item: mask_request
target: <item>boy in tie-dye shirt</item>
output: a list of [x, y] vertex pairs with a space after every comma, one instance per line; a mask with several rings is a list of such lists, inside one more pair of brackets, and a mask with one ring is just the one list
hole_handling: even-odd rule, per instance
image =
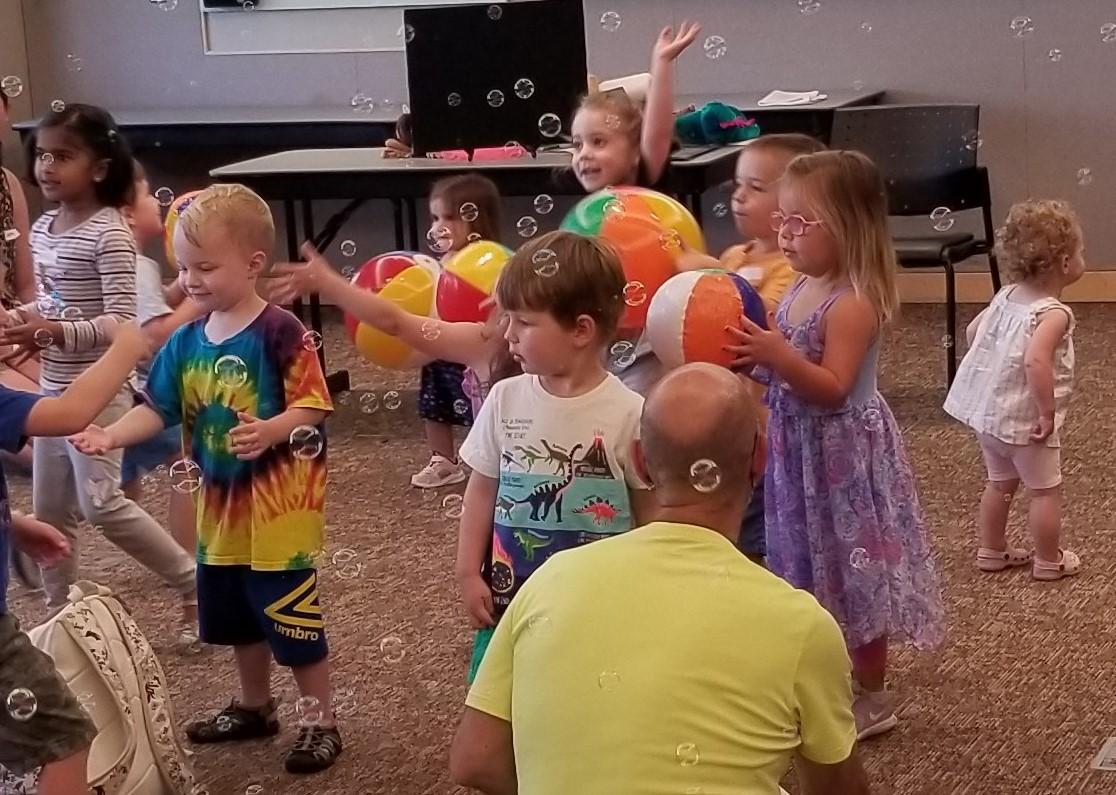
[[131, 445], [181, 422], [185, 457], [170, 468], [176, 488], [197, 492], [199, 627], [202, 641], [235, 647], [242, 695], [218, 714], [188, 726], [187, 735], [198, 744], [275, 735], [279, 728], [270, 688], [270, 659], [292, 668], [304, 705], [299, 738], [285, 759], [288, 772], [313, 773], [331, 765], [342, 748], [329, 706], [328, 653], [313, 561], [322, 544], [326, 471], [323, 421], [332, 407], [312, 336], [293, 315], [258, 298], [254, 284], [270, 255], [275, 232], [269, 209], [259, 196], [240, 185], [216, 185], [201, 193], [180, 216], [173, 241], [181, 285], [207, 315], [177, 330], [153, 362], [142, 404], [107, 429], [91, 427], [74, 442], [92, 452]]

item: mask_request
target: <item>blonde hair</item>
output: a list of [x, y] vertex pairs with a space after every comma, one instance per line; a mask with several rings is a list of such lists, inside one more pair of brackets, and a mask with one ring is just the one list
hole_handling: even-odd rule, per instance
[[220, 224], [231, 240], [247, 252], [263, 251], [270, 261], [274, 244], [275, 230], [272, 214], [266, 202], [257, 194], [242, 184], [214, 184], [203, 190], [191, 203], [179, 218], [178, 225], [186, 238], [192, 245], [198, 246], [202, 231], [211, 224]]
[[797, 156], [787, 167], [783, 183], [797, 182], [802, 184], [814, 210], [838, 244], [841, 273], [847, 277], [857, 296], [870, 301], [882, 325], [892, 320], [900, 304], [895, 276], [897, 264], [888, 226], [887, 196], [883, 179], [872, 160], [858, 151], [837, 150]]
[[1020, 282], [1039, 277], [1054, 269], [1062, 268], [1068, 260], [1074, 256], [1082, 242], [1082, 231], [1077, 217], [1068, 203], [1060, 200], [1043, 200], [1029, 199], [1012, 205], [1005, 222], [996, 232], [996, 256], [1011, 282]]
[[[632, 146], [639, 150], [643, 119], [642, 110], [623, 90], [605, 92], [591, 93], [582, 98], [577, 111], [598, 111], [606, 114], [606, 125], [622, 133]], [[615, 116], [615, 124], [610, 120]]]

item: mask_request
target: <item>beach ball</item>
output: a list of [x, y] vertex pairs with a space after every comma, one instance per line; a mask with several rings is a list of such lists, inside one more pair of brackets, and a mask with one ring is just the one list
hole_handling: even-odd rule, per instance
[[673, 276], [662, 286], [651, 300], [646, 323], [646, 334], [653, 351], [668, 369], [695, 362], [706, 362], [729, 367], [735, 355], [723, 350], [724, 345], [737, 344], [737, 339], [724, 330], [726, 326], [741, 327], [740, 318], [742, 314], [766, 329], [766, 307], [761, 297], [746, 279], [732, 272], [711, 269], [685, 272]]
[[168, 209], [164, 223], [164, 249], [167, 261], [172, 268], [177, 266], [173, 243], [176, 226], [181, 215], [193, 202], [202, 191], [198, 190], [185, 193], [175, 198]]
[[497, 243], [489, 241], [478, 241], [468, 245], [444, 262], [436, 293], [436, 305], [438, 317], [448, 322], [485, 322], [491, 309], [486, 304], [494, 292], [497, 279], [512, 254], [511, 250]]
[[[437, 317], [435, 299], [440, 267], [434, 259], [424, 255], [405, 252], [394, 252], [367, 260], [351, 281], [356, 285], [374, 292], [410, 314], [433, 319]], [[430, 361], [430, 357], [421, 354], [394, 337], [376, 329], [347, 314], [345, 323], [355, 347], [362, 356], [377, 365], [393, 369], [411, 369]]]
[[562, 223], [563, 229], [590, 236], [598, 236], [613, 245], [618, 252], [627, 282], [624, 293], [625, 309], [620, 326], [626, 330], [641, 330], [645, 324], [650, 301], [661, 286], [677, 272], [676, 259], [686, 249], [704, 253], [705, 247], [700, 228], [689, 212], [677, 201], [660, 193], [642, 188], [619, 187], [602, 190], [583, 199], [571, 210]]

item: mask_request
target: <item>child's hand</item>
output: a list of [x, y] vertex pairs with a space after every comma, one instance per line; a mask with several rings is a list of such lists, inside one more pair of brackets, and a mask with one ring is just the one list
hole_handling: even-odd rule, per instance
[[53, 526], [37, 519], [32, 514], [23, 516], [13, 516], [11, 527], [13, 538], [17, 547], [41, 565], [52, 566], [70, 555], [70, 546], [64, 534]]
[[479, 574], [460, 579], [460, 588], [463, 602], [472, 626], [477, 629], [495, 626], [494, 607], [491, 589]]
[[254, 460], [279, 441], [274, 438], [273, 426], [266, 420], [262, 420], [244, 412], [238, 412], [237, 416], [241, 423], [230, 430], [230, 451], [241, 460]]
[[96, 456], [103, 455], [115, 448], [111, 435], [103, 428], [92, 423], [83, 431], [68, 437], [69, 443], [82, 454], [90, 456]]
[[32, 351], [54, 345], [60, 345], [63, 340], [63, 327], [61, 323], [43, 318], [37, 315], [28, 315], [23, 322], [0, 329], [0, 345], [17, 345]]
[[320, 291], [326, 278], [333, 272], [329, 263], [309, 241], [301, 246], [301, 251], [306, 261], [302, 263], [286, 263], [276, 264], [271, 271], [272, 281], [269, 293], [270, 300], [277, 303], [288, 303], [305, 295]]
[[1050, 436], [1053, 431], [1054, 425], [1054, 417], [1053, 413], [1043, 413], [1033, 427], [1029, 437], [1032, 442], [1043, 442]]
[[679, 27], [677, 35], [671, 25], [663, 28], [653, 48], [653, 53], [652, 57], [653, 63], [668, 63], [674, 61], [695, 40], [701, 29], [700, 24], [683, 21]]
[[740, 342], [736, 345], [726, 345], [723, 349], [737, 356], [732, 363], [733, 367], [751, 366], [758, 364], [772, 366], [788, 351], [788, 343], [776, 324], [774, 312], [768, 312], [768, 329], [762, 328], [745, 316], [741, 317], [743, 329], [738, 329], [732, 326], [726, 326], [725, 330]]
[[412, 157], [412, 151], [410, 147], [395, 138], [390, 138], [385, 141], [385, 146], [382, 157], [392, 159], [400, 159]]

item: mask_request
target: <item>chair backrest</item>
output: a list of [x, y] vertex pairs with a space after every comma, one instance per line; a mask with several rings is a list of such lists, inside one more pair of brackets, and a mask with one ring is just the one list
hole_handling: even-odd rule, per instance
[[979, 104], [951, 104], [947, 105], [883, 105], [838, 109], [834, 115], [830, 146], [835, 149], [855, 149], [871, 157], [877, 164], [887, 184], [891, 214], [901, 216], [928, 215], [934, 208], [945, 206], [955, 211], [985, 207], [989, 204], [986, 187], [981, 191], [982, 178], [987, 185], [987, 175], [977, 168], [977, 150], [979, 146]]

